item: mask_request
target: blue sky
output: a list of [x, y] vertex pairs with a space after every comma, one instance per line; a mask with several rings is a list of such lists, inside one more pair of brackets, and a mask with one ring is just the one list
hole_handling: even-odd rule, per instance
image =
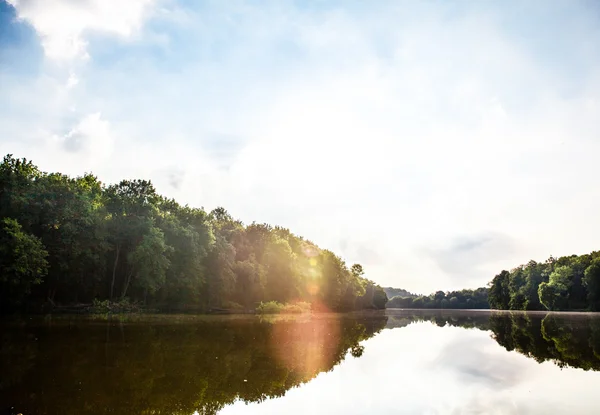
[[485, 285], [498, 271], [532, 260], [600, 249], [600, 192], [597, 159], [600, 147], [600, 9], [595, 1], [282, 1], [260, 2], [245, 1], [107, 0], [0, 0], [0, 152], [33, 159], [41, 168], [77, 175], [91, 170], [107, 183], [124, 178], [150, 178], [161, 193], [207, 210], [221, 205], [247, 223], [256, 221], [282, 225], [342, 255], [348, 263], [361, 262], [372, 280], [421, 292]]

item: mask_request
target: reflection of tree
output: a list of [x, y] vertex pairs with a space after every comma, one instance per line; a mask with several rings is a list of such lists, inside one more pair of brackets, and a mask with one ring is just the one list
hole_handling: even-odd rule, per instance
[[[199, 319], [176, 324], [157, 322], [146, 324], [109, 321], [85, 322], [78, 321], [34, 327], [13, 325], [3, 328], [2, 347], [0, 355], [3, 381], [0, 385], [0, 405], [12, 405], [23, 413], [70, 414], [98, 413], [127, 414], [151, 413], [158, 414], [211, 414], [238, 399], [248, 402], [255, 402], [283, 395], [291, 388], [308, 381], [321, 372], [330, 370], [344, 359], [348, 351], [358, 357], [363, 349], [359, 342], [372, 336], [385, 326], [386, 318], [381, 315], [357, 319], [331, 317], [265, 322], [249, 318]], [[280, 345], [274, 341], [274, 332], [279, 334]]]
[[598, 349], [598, 337], [596, 333], [598, 325], [597, 319], [588, 316], [568, 319], [560, 318], [550, 313], [542, 322], [542, 334], [545, 340], [551, 344], [552, 359], [558, 364], [568, 366], [581, 368], [585, 370], [600, 370], [600, 360], [594, 351]]
[[21, 382], [24, 376], [30, 371], [34, 364], [36, 355], [35, 342], [33, 335], [25, 333], [16, 333], [4, 331], [0, 336], [0, 362], [10, 362], [10, 365], [1, 365], [2, 371], [0, 374], [0, 390], [4, 389]]
[[541, 363], [546, 360], [551, 359], [552, 355], [548, 353], [549, 344], [544, 338], [542, 334], [542, 317], [538, 315], [531, 317], [524, 313], [516, 312], [518, 313], [504, 313], [492, 314], [490, 318], [490, 322], [493, 333], [492, 337], [502, 346], [509, 351], [515, 350], [520, 353], [532, 358]]
[[454, 326], [466, 328], [477, 328], [483, 330], [489, 330], [489, 312], [481, 312], [470, 313], [458, 310], [447, 309], [429, 310], [423, 309], [421, 310], [400, 310], [388, 311], [388, 321], [387, 328], [399, 328], [404, 327], [416, 322], [428, 321], [440, 327], [449, 326]]
[[551, 313], [544, 316], [538, 314], [530, 316], [524, 313], [506, 313], [502, 314], [493, 314], [490, 319], [494, 339], [508, 350], [514, 350], [541, 363], [549, 360], [561, 367], [572, 367], [587, 370], [600, 370], [600, 321], [599, 317], [587, 315], [564, 315]]
[[516, 351], [539, 362], [550, 361], [561, 367], [572, 367], [600, 371], [600, 318], [594, 315], [584, 314], [530, 313], [518, 312], [466, 313], [458, 311], [407, 310], [389, 317], [387, 328], [404, 327], [414, 322], [427, 321], [440, 327], [447, 325], [468, 328], [475, 328], [492, 332], [492, 338], [508, 351]]

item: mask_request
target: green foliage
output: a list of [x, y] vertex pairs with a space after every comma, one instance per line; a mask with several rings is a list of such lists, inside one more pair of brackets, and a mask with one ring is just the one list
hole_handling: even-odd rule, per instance
[[585, 271], [583, 283], [587, 289], [588, 293], [588, 299], [591, 310], [596, 311], [600, 311], [600, 258], [596, 258]]
[[0, 165], [0, 219], [5, 221], [4, 242], [2, 249], [4, 271], [0, 283], [13, 285], [12, 291], [5, 289], [2, 294], [3, 306], [13, 307], [23, 300], [38, 304], [48, 301], [52, 304], [91, 304], [93, 300], [115, 302], [119, 298], [130, 298], [132, 302], [165, 309], [184, 309], [207, 310], [225, 308], [234, 303], [246, 310], [255, 309], [258, 303], [271, 301], [293, 304], [288, 311], [294, 312], [305, 308], [297, 304], [308, 303], [316, 310], [343, 311], [386, 307], [387, 296], [383, 289], [365, 277], [365, 271], [359, 263], [348, 267], [340, 257], [280, 227], [254, 223], [246, 226], [220, 207], [207, 214], [204, 210], [183, 206], [158, 194], [149, 180], [126, 180], [106, 186], [91, 174], [74, 178], [58, 173], [41, 173], [30, 161], [15, 159], [9, 154]]
[[392, 297], [387, 304], [387, 308], [413, 308], [418, 309], [422, 308], [435, 309], [484, 309], [489, 308], [488, 299], [488, 289], [483, 287], [475, 290], [468, 289], [448, 292], [438, 291], [428, 296], [409, 297], [405, 296]]
[[20, 303], [31, 291], [32, 286], [41, 284], [44, 276], [47, 274], [48, 266], [46, 259], [48, 255], [40, 240], [34, 236], [24, 232], [20, 224], [15, 219], [5, 218], [0, 221], [0, 298], [1, 306], [8, 305], [12, 303]]
[[270, 301], [268, 302], [261, 302], [257, 308], [256, 307], [256, 312], [259, 314], [277, 314], [281, 313], [284, 307], [284, 305], [276, 301]]
[[388, 287], [382, 287], [385, 292], [388, 298], [390, 299], [394, 297], [409, 297], [413, 298], [418, 296], [404, 289]]
[[388, 301], [388, 302], [386, 306], [388, 308], [412, 308], [413, 304], [413, 297], [407, 297], [397, 296], [392, 298]]
[[146, 293], [154, 294], [160, 287], [164, 285], [166, 272], [170, 265], [168, 253], [174, 249], [166, 244], [163, 232], [158, 228], [151, 226], [141, 239], [133, 251], [128, 254], [127, 261], [130, 268], [130, 272], [122, 293], [122, 297], [126, 296], [128, 287], [131, 281], [133, 276], [138, 287]]
[[557, 296], [560, 294], [556, 292], [555, 286], [551, 285], [546, 282], [542, 282], [538, 288], [538, 293], [539, 299], [541, 304], [549, 310], [554, 310], [557, 304]]
[[267, 302], [261, 302], [256, 309], [257, 314], [294, 314], [311, 313], [311, 304], [307, 302], [299, 302], [287, 304], [283, 304], [276, 301], [271, 301]]
[[549, 275], [549, 282], [542, 282], [538, 289], [538, 294], [541, 304], [549, 310], [559, 310], [567, 308], [568, 290], [572, 284], [573, 270], [568, 266], [559, 266]]
[[507, 271], [503, 271], [494, 277], [490, 284], [489, 293], [489, 303], [491, 308], [496, 309], [509, 309], [510, 296], [509, 287], [509, 281], [510, 273]]
[[588, 254], [578, 256], [574, 255], [558, 258], [550, 257], [546, 262], [542, 263], [531, 261], [510, 271], [503, 271], [492, 280], [489, 285], [489, 297], [490, 307], [494, 309], [529, 310], [600, 310], [600, 252], [596, 251]]
[[383, 289], [383, 288], [379, 286], [375, 286], [374, 288], [373, 299], [373, 304], [374, 308], [379, 309], [383, 309], [385, 308], [388, 301], [388, 299], [387, 295]]
[[141, 305], [137, 303], [131, 303], [127, 297], [123, 297], [117, 301], [103, 300], [94, 299], [91, 307], [87, 311], [93, 314], [123, 313], [127, 313], [138, 312], [142, 311]]

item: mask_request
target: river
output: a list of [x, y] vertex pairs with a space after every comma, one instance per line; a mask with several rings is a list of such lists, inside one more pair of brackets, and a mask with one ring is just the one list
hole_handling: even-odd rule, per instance
[[108, 316], [55, 316], [0, 319], [2, 341], [0, 351], [0, 411], [12, 407], [23, 415], [116, 414], [428, 414], [597, 414], [600, 410], [597, 394], [600, 386], [600, 314], [463, 311], [389, 310], [382, 312], [265, 317], [248, 316], [140, 315]]

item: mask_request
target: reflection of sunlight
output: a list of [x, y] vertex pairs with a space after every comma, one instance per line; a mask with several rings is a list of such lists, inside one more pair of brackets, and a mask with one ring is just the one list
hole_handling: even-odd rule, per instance
[[318, 373], [330, 364], [340, 341], [340, 332], [338, 319], [323, 317], [314, 317], [306, 322], [294, 322], [276, 323], [273, 328], [271, 340], [271, 346], [276, 358], [286, 365], [288, 369], [296, 371], [310, 378]]

